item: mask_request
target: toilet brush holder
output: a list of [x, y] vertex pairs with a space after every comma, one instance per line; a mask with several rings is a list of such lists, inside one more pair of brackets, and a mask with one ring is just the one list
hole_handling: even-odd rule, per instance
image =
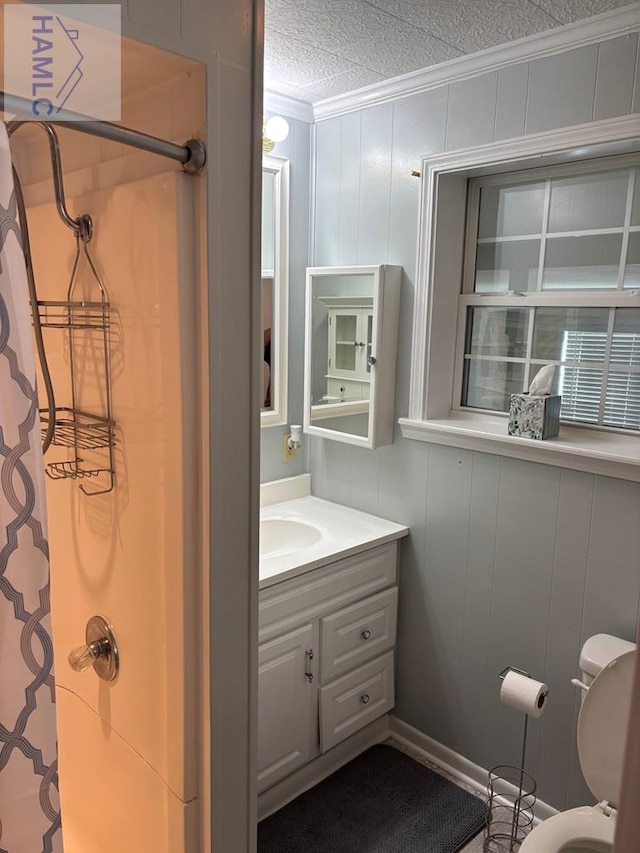
[[[536, 782], [525, 769], [526, 746], [529, 715], [525, 712], [520, 766], [512, 765], [497, 765], [490, 770], [487, 789], [488, 805], [483, 847], [484, 853], [516, 853], [526, 836], [532, 830], [534, 818], [534, 808], [536, 801]], [[498, 675], [503, 682], [508, 673], [513, 672], [530, 679], [529, 673], [514, 667], [508, 667]], [[547, 695], [545, 691], [541, 701], [540, 709]]]

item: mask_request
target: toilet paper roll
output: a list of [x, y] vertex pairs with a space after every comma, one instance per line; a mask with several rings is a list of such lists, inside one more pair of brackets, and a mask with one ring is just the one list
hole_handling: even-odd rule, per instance
[[500, 691], [500, 698], [503, 704], [533, 717], [538, 718], [542, 715], [548, 693], [547, 685], [517, 672], [510, 670], [503, 679]]

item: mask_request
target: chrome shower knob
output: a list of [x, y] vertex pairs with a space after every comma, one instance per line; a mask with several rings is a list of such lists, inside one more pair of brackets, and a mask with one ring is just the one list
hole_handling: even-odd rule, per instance
[[90, 644], [77, 647], [73, 649], [68, 656], [69, 664], [74, 671], [80, 672], [86, 670], [95, 663], [96, 659], [105, 653], [104, 642], [95, 641]]
[[93, 666], [98, 676], [104, 680], [111, 681], [116, 678], [119, 668], [119, 654], [115, 637], [107, 620], [100, 616], [93, 616], [87, 624], [85, 634], [86, 644], [75, 648], [70, 653], [68, 659], [70, 665], [74, 671], [81, 672]]

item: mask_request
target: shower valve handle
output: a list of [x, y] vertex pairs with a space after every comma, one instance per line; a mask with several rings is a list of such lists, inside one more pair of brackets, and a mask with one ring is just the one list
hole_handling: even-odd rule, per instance
[[93, 616], [87, 624], [85, 634], [86, 644], [72, 649], [68, 658], [71, 668], [77, 672], [81, 672], [93, 666], [98, 676], [104, 680], [111, 681], [116, 678], [119, 667], [119, 654], [116, 640], [110, 625], [102, 616]]
[[94, 664], [96, 660], [103, 652], [101, 641], [94, 641], [89, 644], [73, 648], [68, 657], [69, 663], [72, 669], [77, 672], [81, 672], [87, 669]]

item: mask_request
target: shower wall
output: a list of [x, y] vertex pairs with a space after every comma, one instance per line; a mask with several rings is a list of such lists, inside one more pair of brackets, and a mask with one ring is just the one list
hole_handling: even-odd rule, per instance
[[[109, 293], [113, 308], [110, 336], [114, 418], [116, 422], [115, 487], [112, 493], [89, 498], [80, 491], [77, 480], [47, 481], [53, 621], [63, 826], [66, 853], [166, 853], [196, 848], [198, 828], [198, 758], [195, 745], [199, 723], [197, 589], [199, 564], [197, 518], [199, 357], [196, 331], [195, 213], [197, 182], [157, 157], [130, 153], [114, 158], [114, 145], [67, 132], [61, 136], [64, 162], [75, 170], [65, 176], [72, 215], [91, 214], [95, 231], [89, 248]], [[75, 238], [57, 217], [46, 172], [50, 167], [33, 132], [16, 157], [28, 179], [27, 206], [39, 299], [64, 299], [75, 252]], [[94, 614], [102, 614], [113, 624], [121, 655], [121, 672], [114, 683], [102, 682], [93, 671], [74, 673], [65, 661], [71, 648], [84, 642], [85, 623]], [[101, 410], [104, 403], [104, 378], [94, 333], [74, 333], [82, 408]], [[58, 405], [69, 405], [69, 348], [64, 330], [44, 330]], [[165, 122], [149, 131], [172, 138], [179, 134]], [[52, 447], [44, 462], [68, 458], [66, 450]], [[81, 288], [90, 299], [88, 269], [81, 268]]]

